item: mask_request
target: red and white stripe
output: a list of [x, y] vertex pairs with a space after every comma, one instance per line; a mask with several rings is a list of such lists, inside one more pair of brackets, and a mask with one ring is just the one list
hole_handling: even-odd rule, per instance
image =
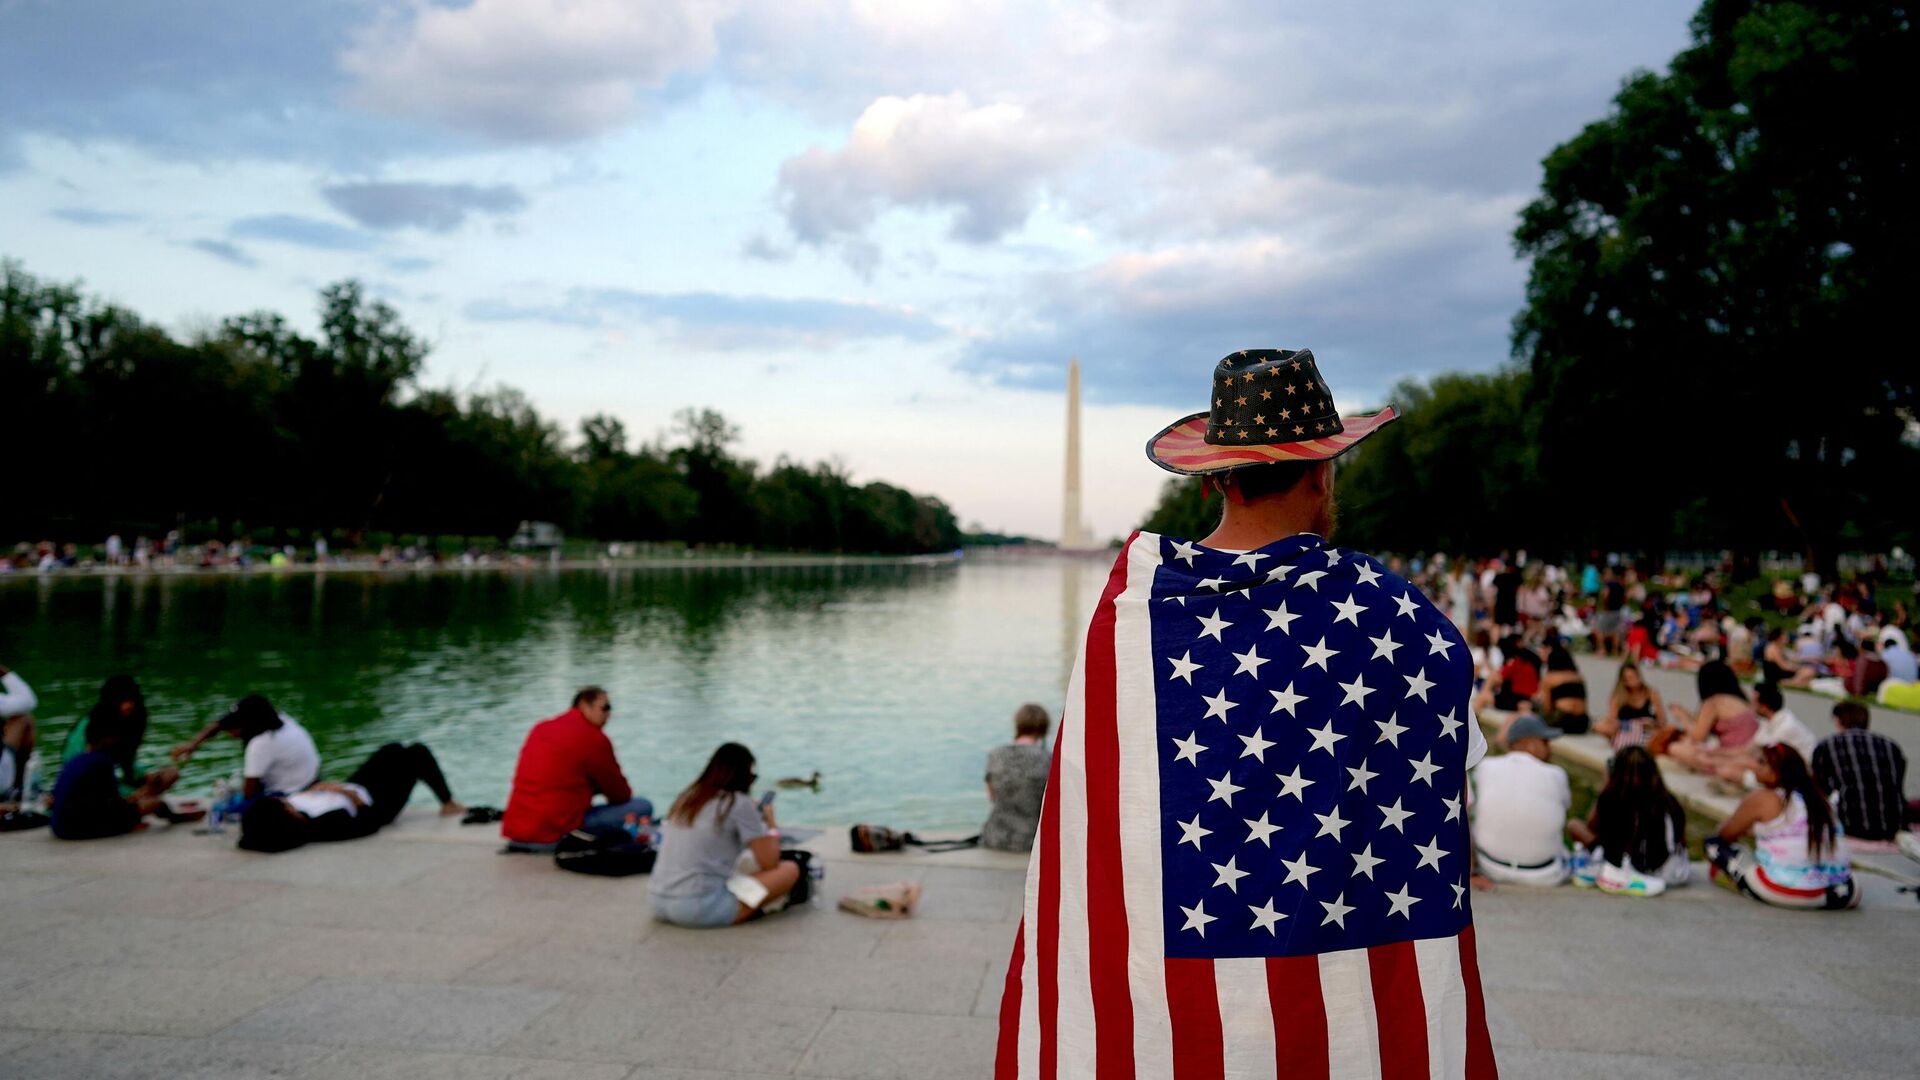
[[1497, 1073], [1487, 1032], [1471, 926], [1459, 935], [1314, 956], [1210, 960], [1165, 957], [1160, 867], [1158, 747], [1149, 593], [1161, 560], [1159, 537], [1135, 533], [1122, 551], [1096, 609], [1070, 682], [1027, 882], [1023, 920], [1014, 945], [1002, 1001], [996, 1067], [997, 1080], [1049, 1080], [1084, 1077], [1172, 1080], [1273, 1077], [1494, 1078]]

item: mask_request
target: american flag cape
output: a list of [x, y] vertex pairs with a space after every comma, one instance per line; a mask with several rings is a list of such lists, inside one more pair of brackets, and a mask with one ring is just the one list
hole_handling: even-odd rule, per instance
[[1456, 627], [1416, 590], [1372, 558], [1303, 533], [1243, 554], [1138, 532], [1124, 546], [1093, 616], [1068, 688], [1001, 1005], [995, 1076], [1002, 1079], [1074, 1077], [1496, 1077], [1471, 927], [1465, 777], [1486, 746], [1470, 710], [1472, 664]]

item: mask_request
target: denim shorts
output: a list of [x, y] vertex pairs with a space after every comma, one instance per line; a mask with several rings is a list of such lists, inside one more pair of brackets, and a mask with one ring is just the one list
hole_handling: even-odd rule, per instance
[[732, 925], [738, 910], [739, 901], [723, 886], [711, 892], [690, 896], [668, 897], [650, 895], [654, 917], [658, 920], [681, 926], [695, 928], [709, 928]]

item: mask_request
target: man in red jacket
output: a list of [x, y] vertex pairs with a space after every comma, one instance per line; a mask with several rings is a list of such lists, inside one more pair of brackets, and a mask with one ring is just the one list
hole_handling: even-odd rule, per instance
[[[622, 826], [628, 817], [650, 818], [654, 810], [649, 800], [634, 796], [604, 730], [613, 709], [606, 690], [592, 685], [576, 693], [570, 710], [534, 725], [520, 751], [509, 799], [502, 821], [502, 835], [511, 842], [533, 845], [552, 845], [574, 829], [608, 830]], [[604, 804], [593, 806], [594, 795], [604, 796]]]

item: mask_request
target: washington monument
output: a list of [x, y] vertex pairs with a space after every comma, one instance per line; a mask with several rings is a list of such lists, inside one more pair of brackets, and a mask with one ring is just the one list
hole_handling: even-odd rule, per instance
[[1066, 444], [1063, 495], [1063, 518], [1060, 546], [1063, 550], [1085, 549], [1092, 545], [1091, 530], [1083, 518], [1082, 502], [1080, 446], [1080, 368], [1076, 357], [1070, 359], [1067, 382]]

